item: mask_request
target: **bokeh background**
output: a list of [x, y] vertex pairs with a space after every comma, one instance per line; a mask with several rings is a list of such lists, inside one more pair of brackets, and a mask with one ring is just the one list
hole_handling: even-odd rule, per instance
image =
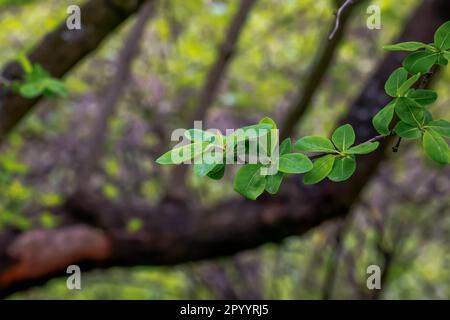
[[[450, 299], [450, 172], [448, 168], [439, 168], [426, 159], [416, 143], [403, 142], [399, 153], [389, 153], [346, 217], [328, 221], [300, 236], [293, 236], [278, 244], [268, 244], [227, 257], [170, 266], [140, 266], [107, 268], [82, 273], [82, 290], [67, 290], [65, 277], [53, 279], [46, 284], [15, 293], [10, 299], [321, 299], [411, 299]], [[173, 168], [157, 166], [154, 160], [172, 145], [167, 132], [184, 125], [196, 103], [225, 32], [239, 5], [238, 0], [168, 0], [157, 2], [155, 14], [146, 26], [138, 56], [133, 60], [131, 75], [120, 98], [116, 115], [110, 120], [106, 151], [92, 181], [92, 187], [112, 202], [157, 203], [164, 196], [173, 177]], [[132, 17], [110, 35], [100, 48], [80, 63], [64, 78], [69, 94], [64, 98], [46, 99], [10, 133], [0, 149], [0, 233], [12, 228], [20, 233], [32, 229], [53, 229], [63, 223], [57, 213], [47, 209], [27, 215], [30, 208], [49, 208], [61, 204], [72, 189], [77, 167], [105, 89], [115, 76], [117, 58], [137, 17]], [[267, 114], [281, 120], [302, 83], [308, 81], [309, 73], [335, 19], [336, 2], [331, 0], [257, 0], [241, 32], [233, 58], [207, 115], [208, 127], [235, 127], [256, 122]], [[382, 46], [395, 40], [404, 27], [405, 22], [422, 1], [416, 0], [372, 0], [355, 7], [331, 65], [308, 107], [307, 112], [296, 127], [294, 136], [314, 134], [329, 135], [384, 55]], [[84, 3], [76, 0], [16, 1], [0, 1], [0, 65], [4, 65], [30, 50], [67, 17], [67, 5]], [[196, 177], [188, 171], [186, 182], [200, 204], [211, 207], [224, 199], [240, 198], [232, 190], [231, 172], [220, 182]], [[444, 71], [434, 85], [440, 96], [432, 112], [449, 119], [450, 90], [450, 71]], [[380, 292], [366, 289], [366, 267], [371, 264], [381, 265], [386, 272]], [[368, 4], [381, 7], [381, 30], [369, 30], [366, 26]], [[126, 228], [130, 234], [138, 233], [143, 223], [141, 217], [130, 216]]]

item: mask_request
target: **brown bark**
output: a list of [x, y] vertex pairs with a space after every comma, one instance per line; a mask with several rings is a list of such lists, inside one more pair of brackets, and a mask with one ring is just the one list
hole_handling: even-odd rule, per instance
[[203, 120], [208, 110], [216, 97], [219, 87], [223, 79], [229, 64], [236, 50], [237, 43], [241, 32], [246, 21], [250, 11], [256, 0], [241, 0], [240, 5], [228, 28], [225, 38], [221, 45], [219, 46], [216, 60], [214, 64], [211, 68], [206, 79], [205, 85], [201, 91], [199, 98], [198, 105], [195, 111], [194, 120]]
[[[365, 2], [362, 0], [348, 7], [342, 14], [339, 19], [339, 27], [335, 31], [332, 38], [330, 40], [328, 37], [324, 38], [323, 43], [321, 44], [319, 52], [311, 67], [311, 69], [307, 76], [305, 76], [302, 82], [303, 83], [286, 114], [281, 125], [280, 139], [282, 140], [292, 135], [293, 132], [298, 122], [303, 116], [320, 86], [330, 67], [338, 48], [344, 37], [346, 28], [350, 20], [351, 14], [358, 4]], [[335, 22], [334, 19], [331, 23], [330, 30], [335, 29]]]
[[[131, 15], [137, 11], [146, 0], [128, 0], [124, 1], [114, 0], [90, 0], [81, 8], [82, 16], [82, 30], [68, 30], [64, 21], [56, 30], [48, 34], [32, 51], [29, 55], [30, 61], [41, 64], [53, 77], [61, 78], [85, 57], [96, 49], [108, 35], [112, 33], [117, 27]], [[39, 99], [27, 99], [7, 91], [4, 87], [0, 86], [0, 143], [12, 128], [35, 106]], [[15, 61], [5, 67], [3, 75], [6, 79], [13, 80], [20, 79], [22, 72], [20, 67]]]
[[108, 122], [114, 115], [118, 105], [121, 95], [127, 84], [131, 71], [132, 62], [139, 52], [141, 39], [144, 33], [147, 22], [155, 14], [155, 3], [152, 1], [146, 3], [140, 11], [137, 20], [124, 44], [123, 48], [118, 59], [117, 66], [117, 70], [112, 82], [107, 89], [97, 118], [92, 127], [92, 132], [88, 144], [88, 148], [86, 157], [80, 166], [79, 174], [77, 176], [77, 188], [85, 188], [89, 183], [89, 179], [97, 164], [102, 153], [103, 148], [108, 131]]

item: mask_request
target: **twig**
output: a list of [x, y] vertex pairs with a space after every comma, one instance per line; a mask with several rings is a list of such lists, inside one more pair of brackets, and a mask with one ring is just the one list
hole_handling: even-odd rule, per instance
[[402, 138], [400, 137], [399, 136], [396, 144], [396, 145], [392, 147], [392, 151], [394, 152], [398, 152]]
[[341, 16], [345, 9], [354, 3], [354, 0], [346, 0], [342, 5], [337, 11], [336, 16], [336, 20], [334, 28], [329, 36], [329, 40], [331, 40], [335, 35], [338, 30], [339, 29]]
[[[395, 135], [395, 133], [393, 130], [388, 133], [390, 134], [384, 135], [378, 135], [364, 142], [363, 142], [359, 144], [371, 143], [383, 140], [384, 139], [393, 135]], [[326, 155], [331, 153], [318, 153], [308, 157], [312, 160], [318, 158], [325, 155]]]

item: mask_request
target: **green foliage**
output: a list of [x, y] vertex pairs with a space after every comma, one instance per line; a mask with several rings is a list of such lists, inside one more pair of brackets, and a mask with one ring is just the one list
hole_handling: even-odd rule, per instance
[[285, 154], [280, 156], [279, 161], [279, 171], [286, 173], [303, 173], [307, 172], [311, 170], [313, 165], [310, 159], [306, 156], [300, 153], [291, 153]]
[[130, 219], [127, 224], [127, 228], [126, 228], [129, 233], [136, 233], [140, 231], [143, 227], [144, 225], [144, 221], [143, 223], [142, 219], [138, 218], [135, 217], [135, 218]]
[[303, 182], [306, 184], [314, 184], [319, 182], [326, 178], [330, 173], [332, 171], [334, 162], [336, 157], [333, 155], [326, 155], [321, 157], [314, 161], [313, 165], [313, 169], [304, 175]]
[[13, 90], [19, 92], [23, 97], [31, 99], [36, 98], [43, 95], [48, 97], [57, 96], [67, 96], [67, 91], [63, 82], [55, 78], [51, 77], [49, 73], [38, 64], [32, 64], [26, 56], [21, 56], [20, 59], [21, 64], [24, 71], [24, 82], [13, 82], [11, 86]]
[[[435, 32], [435, 44], [425, 44], [418, 42], [408, 42], [385, 46], [386, 50], [412, 51], [403, 62], [403, 66], [393, 71], [387, 80], [384, 89], [393, 99], [373, 117], [372, 122], [374, 127], [381, 135], [353, 147], [356, 137], [352, 126], [348, 124], [338, 127], [329, 138], [318, 136], [306, 136], [299, 139], [294, 145], [296, 153], [292, 153], [291, 139], [284, 140], [279, 147], [270, 143], [278, 141], [277, 124], [271, 119], [266, 117], [257, 124], [244, 127], [225, 137], [220, 134], [214, 134], [194, 129], [188, 130], [185, 135], [192, 143], [169, 151], [156, 160], [160, 164], [177, 164], [188, 160], [200, 158], [218, 148], [224, 152], [224, 156], [215, 157], [215, 161], [194, 163], [194, 173], [199, 176], [207, 176], [213, 179], [221, 179], [224, 175], [226, 159], [225, 154], [231, 153], [233, 159], [243, 159], [238, 153], [243, 151], [245, 160], [242, 167], [237, 171], [234, 180], [234, 190], [247, 198], [255, 200], [265, 191], [271, 194], [277, 193], [286, 174], [304, 174], [303, 180], [304, 184], [315, 184], [327, 178], [335, 182], [345, 181], [353, 175], [357, 166], [356, 155], [363, 155], [375, 151], [379, 145], [378, 141], [393, 134], [405, 139], [422, 139], [422, 145], [425, 152], [430, 158], [441, 164], [450, 164], [450, 149], [444, 137], [450, 137], [450, 124], [445, 120], [433, 120], [430, 112], [425, 108], [437, 100], [436, 91], [419, 88], [413, 88], [422, 75], [426, 75], [435, 64], [446, 65], [450, 55], [446, 50], [450, 48], [450, 22], [446, 22]], [[258, 150], [252, 150], [249, 145], [256, 141]], [[313, 163], [305, 152], [315, 154]], [[173, 160], [174, 154], [178, 154], [180, 161]], [[393, 125], [394, 112], [398, 118]], [[279, 170], [273, 170], [274, 165]]]
[[335, 148], [333, 144], [329, 139], [318, 136], [306, 136], [306, 137], [299, 139], [295, 144], [295, 146], [296, 150], [308, 152], [336, 152]]
[[444, 138], [432, 129], [426, 129], [423, 138], [422, 142], [425, 153], [432, 159], [440, 164], [446, 164], [450, 163], [450, 149]]
[[389, 135], [390, 132], [389, 127], [394, 115], [395, 103], [395, 99], [388, 104], [388, 105], [383, 108], [376, 114], [372, 120], [373, 125], [376, 130], [381, 134], [385, 135]]
[[258, 197], [263, 193], [265, 189], [266, 181], [265, 177], [260, 173], [261, 165], [255, 164], [246, 164], [240, 168], [236, 174], [234, 181], [234, 190], [241, 194], [249, 199], [254, 200]]

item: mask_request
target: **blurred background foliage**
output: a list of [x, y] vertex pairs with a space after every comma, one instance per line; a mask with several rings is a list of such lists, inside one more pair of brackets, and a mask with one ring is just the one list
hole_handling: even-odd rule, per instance
[[[416, 148], [405, 143], [400, 153], [391, 155], [365, 190], [363, 198], [347, 219], [327, 223], [299, 238], [293, 237], [280, 244], [270, 244], [253, 251], [209, 262], [190, 263], [174, 267], [148, 267], [118, 268], [82, 273], [82, 290], [67, 291], [65, 279], [53, 279], [45, 286], [14, 295], [10, 298], [102, 299], [257, 298], [289, 299], [344, 298], [354, 299], [377, 295], [381, 298], [450, 298], [450, 249], [449, 170], [436, 167], [425, 159]], [[234, 0], [170, 0], [159, 3], [157, 16], [149, 23], [139, 57], [133, 65], [133, 75], [121, 103], [119, 114], [111, 121], [107, 155], [103, 161], [103, 172], [96, 174], [95, 185], [109, 199], [151, 203], [159, 199], [163, 187], [170, 179], [170, 169], [155, 166], [154, 160], [167, 146], [169, 138], [162, 139], [157, 133], [161, 122], [170, 129], [186, 124], [181, 121], [193, 107], [227, 25], [238, 4]], [[66, 98], [47, 100], [12, 133], [0, 151], [0, 227], [13, 226], [23, 230], [33, 228], [52, 228], [58, 225], [58, 218], [53, 212], [43, 211], [30, 218], [23, 215], [29, 205], [56, 206], [70, 190], [83, 141], [88, 138], [89, 125], [97, 112], [97, 101], [112, 77], [117, 54], [132, 23], [132, 18], [65, 79], [70, 95]], [[226, 128], [230, 122], [248, 124], [270, 113], [278, 120], [307, 74], [321, 41], [327, 36], [334, 17], [334, 0], [258, 0], [239, 40], [239, 48], [208, 118], [208, 127]], [[298, 126], [297, 134], [328, 134], [383, 55], [381, 47], [393, 40], [418, 2], [414, 0], [372, 0], [370, 4], [380, 5], [382, 14], [382, 30], [366, 29], [366, 3], [356, 11], [336, 59], [305, 117]], [[27, 51], [66, 17], [67, 5], [83, 3], [75, 0], [19, 1], [0, 0], [0, 64], [4, 64]], [[205, 206], [234, 195], [233, 191], [219, 182], [190, 177], [190, 183]], [[368, 264], [386, 265], [389, 269], [382, 291], [372, 292], [365, 289]], [[437, 84], [438, 102], [434, 108], [444, 117], [448, 117], [450, 75], [448, 71]], [[142, 224], [138, 217], [129, 217], [128, 232], [137, 232]]]

